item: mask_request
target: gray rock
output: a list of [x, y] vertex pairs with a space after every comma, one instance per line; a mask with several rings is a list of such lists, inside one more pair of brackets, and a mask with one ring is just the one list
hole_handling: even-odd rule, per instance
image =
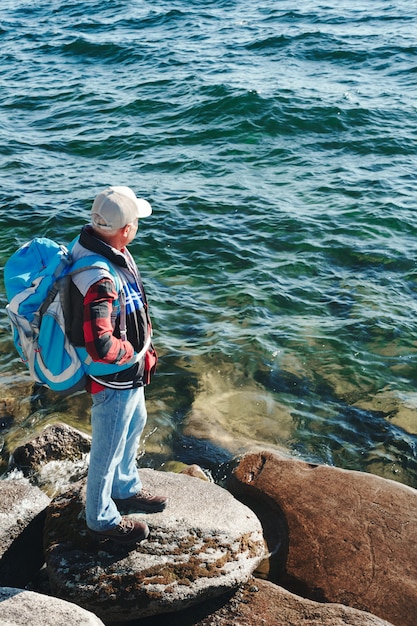
[[25, 479], [2, 479], [0, 483], [0, 586], [24, 586], [42, 566], [44, 559], [42, 547], [45, 512], [50, 500], [39, 488], [33, 486]]
[[260, 522], [253, 512], [234, 498], [229, 492], [214, 484], [183, 475], [146, 469], [140, 471], [145, 489], [168, 495], [169, 501], [166, 510], [159, 514], [135, 514], [147, 522], [151, 532], [148, 539], [132, 549], [103, 545], [98, 548], [88, 536], [83, 515], [83, 482], [52, 500], [47, 512], [45, 539], [46, 559], [52, 592], [56, 595], [84, 607], [104, 619], [119, 622], [182, 609], [236, 587], [247, 580], [265, 555], [265, 546]]
[[13, 464], [27, 474], [38, 469], [43, 465], [52, 461], [80, 459], [84, 453], [89, 452], [91, 444], [91, 437], [64, 423], [57, 423], [52, 425], [48, 425], [41, 433], [29, 441], [15, 449], [13, 453]]
[[1, 613], [0, 622], [2, 626], [21, 626], [26, 623], [35, 626], [68, 626], [72, 625], [83, 626], [103, 626], [103, 622], [95, 615], [73, 604], [52, 597], [21, 589], [0, 587], [0, 593]]

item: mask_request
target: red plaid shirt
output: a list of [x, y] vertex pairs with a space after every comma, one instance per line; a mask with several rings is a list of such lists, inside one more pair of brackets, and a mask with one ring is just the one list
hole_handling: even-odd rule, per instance
[[[128, 362], [134, 356], [134, 349], [130, 341], [123, 341], [114, 335], [113, 302], [119, 298], [113, 283], [110, 279], [104, 278], [93, 284], [88, 290], [84, 299], [84, 319], [83, 328], [86, 350], [93, 360], [104, 363], [122, 365]], [[92, 394], [104, 388], [94, 381], [90, 380], [88, 388]]]

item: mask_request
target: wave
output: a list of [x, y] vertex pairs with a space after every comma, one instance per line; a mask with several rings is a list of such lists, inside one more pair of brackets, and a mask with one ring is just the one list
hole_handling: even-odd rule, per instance
[[[195, 402], [206, 402], [219, 384], [226, 395], [253, 399], [247, 410], [255, 416], [257, 432], [264, 433], [271, 419], [255, 403], [275, 407], [274, 417], [285, 411], [286, 435], [280, 438], [278, 417], [271, 436], [297, 454], [347, 466], [388, 474], [415, 485], [415, 438], [407, 419], [416, 371], [415, 226], [415, 89], [410, 78], [416, 71], [414, 17], [406, 0], [394, 4], [381, 0], [361, 9], [344, 1], [334, 6], [265, 2], [258, 5], [241, 0], [188, 1], [138, 3], [67, 0], [7, 3], [2, 9], [3, 87], [0, 96], [0, 214], [1, 266], [18, 244], [40, 234], [68, 243], [87, 220], [94, 195], [107, 184], [127, 184], [152, 202], [153, 216], [140, 224], [138, 239], [131, 244], [148, 288], [161, 362], [155, 412], [175, 424], [173, 438], [184, 442], [181, 425]], [[0, 319], [0, 387], [26, 380], [12, 350], [5, 312]], [[230, 403], [231, 423], [239, 423], [238, 404]], [[37, 413], [26, 417], [28, 423], [45, 419]], [[207, 372], [213, 374], [213, 385], [206, 388]], [[54, 411], [57, 405], [49, 399], [45, 411]], [[13, 428], [18, 428], [19, 414], [13, 418]]]

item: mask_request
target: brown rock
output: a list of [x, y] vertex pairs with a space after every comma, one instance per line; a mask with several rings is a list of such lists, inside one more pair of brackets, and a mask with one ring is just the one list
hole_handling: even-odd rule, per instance
[[283, 458], [271, 453], [260, 453], [245, 456], [236, 470], [230, 485], [232, 492], [260, 498], [279, 506], [287, 522], [289, 541], [285, 577], [279, 582], [291, 590], [295, 590], [314, 600], [339, 603], [372, 613], [399, 626], [415, 626], [417, 611], [417, 491], [407, 486], [372, 475], [325, 466], [316, 466], [292, 459]]
[[202, 480], [209, 481], [209, 478], [205, 473], [201, 467], [196, 464], [192, 464], [187, 466], [182, 469], [180, 473], [192, 477], [198, 478]]
[[307, 599], [301, 598], [270, 582], [258, 579], [253, 579], [242, 586], [228, 602], [200, 621], [194, 622], [194, 626], [228, 626], [235, 624], [241, 626], [341, 626], [393, 626], [390, 623], [366, 612], [336, 604], [321, 604]]

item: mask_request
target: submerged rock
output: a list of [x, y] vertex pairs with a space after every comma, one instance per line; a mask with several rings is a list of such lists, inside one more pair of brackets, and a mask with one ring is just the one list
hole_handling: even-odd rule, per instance
[[25, 479], [9, 479], [0, 481], [0, 585], [10, 587], [24, 586], [38, 571], [42, 567], [44, 560], [42, 546], [43, 528], [45, 517], [45, 512], [50, 500], [41, 490], [33, 486]]
[[[399, 483], [368, 474], [325, 466], [317, 466], [293, 459], [282, 458], [272, 453], [247, 454], [238, 466], [230, 483], [230, 489], [236, 494], [244, 494], [279, 507], [287, 523], [289, 540], [286, 572], [278, 583], [313, 600], [339, 603], [372, 613], [399, 626], [415, 626], [417, 611], [417, 491]], [[271, 518], [275, 518], [276, 512], [271, 507]]]
[[[195, 396], [192, 406], [184, 422], [183, 435], [195, 441], [209, 444], [223, 452], [225, 459], [248, 451], [261, 450], [268, 448], [285, 451], [283, 443], [293, 436], [294, 422], [290, 411], [262, 386], [256, 383], [250, 385], [246, 380], [230, 382], [233, 378], [233, 369], [219, 371], [208, 368], [200, 373], [198, 391]], [[200, 449], [200, 456], [204, 459], [204, 449]], [[214, 453], [210, 448], [210, 456]]]
[[83, 512], [84, 483], [80, 483], [54, 499], [48, 508], [45, 533], [46, 559], [52, 592], [56, 595], [84, 607], [106, 620], [120, 622], [185, 608], [236, 587], [247, 580], [265, 555], [265, 546], [260, 522], [253, 512], [234, 498], [229, 492], [214, 484], [183, 475], [141, 469], [141, 476], [145, 489], [168, 496], [168, 507], [160, 514], [135, 514], [147, 522], [151, 531], [148, 539], [134, 548], [116, 547], [111, 544], [95, 544], [87, 534]]
[[5, 588], [0, 587], [0, 592], [1, 614], [0, 623], [6, 626], [21, 626], [28, 623], [32, 626], [67, 626], [71, 625], [84, 626], [103, 626], [103, 622], [98, 617], [83, 609], [65, 601], [37, 593], [16, 588]]

